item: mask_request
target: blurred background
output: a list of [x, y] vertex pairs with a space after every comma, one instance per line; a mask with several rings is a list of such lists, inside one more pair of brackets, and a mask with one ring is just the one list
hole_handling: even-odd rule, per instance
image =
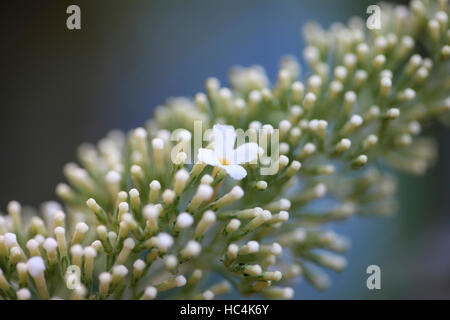
[[[236, 64], [247, 66], [254, 64], [262, 64], [273, 80], [276, 74], [279, 58], [286, 53], [300, 57], [304, 44], [300, 36], [300, 27], [309, 20], [315, 20], [326, 26], [335, 21], [345, 21], [354, 14], [366, 18], [366, 8], [376, 1], [327, 0], [283, 1], [268, 0], [186, 1], [124, 1], [118, 0], [98, 1], [37, 1], [17, 0], [2, 4], [0, 27], [2, 33], [1, 50], [2, 85], [0, 99], [0, 210], [4, 211], [9, 200], [19, 200], [22, 204], [37, 206], [43, 201], [55, 199], [54, 186], [63, 180], [62, 167], [66, 162], [75, 160], [77, 146], [84, 141], [95, 142], [113, 128], [125, 130], [142, 125], [152, 114], [152, 109], [172, 96], [192, 96], [203, 89], [204, 79], [214, 75], [226, 84], [228, 68]], [[426, 132], [440, 141], [440, 156], [438, 164], [423, 177], [400, 176], [400, 210], [396, 216], [388, 218], [355, 218], [334, 227], [354, 240], [348, 255], [349, 267], [340, 274], [331, 274], [334, 281], [330, 291], [318, 292], [306, 283], [296, 283], [296, 299], [408, 299], [450, 298], [450, 130], [439, 125]], [[81, 6], [81, 30], [71, 31], [66, 28], [66, 9], [71, 3]], [[381, 290], [369, 291], [366, 287], [366, 267], [372, 264], [381, 266]]]

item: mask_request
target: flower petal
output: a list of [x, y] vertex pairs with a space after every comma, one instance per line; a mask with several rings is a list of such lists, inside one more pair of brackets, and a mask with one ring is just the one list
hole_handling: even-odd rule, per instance
[[217, 159], [216, 155], [214, 151], [210, 149], [200, 148], [198, 151], [198, 159], [203, 162], [207, 164], [212, 166], [216, 166], [220, 165], [220, 163]]
[[236, 133], [234, 127], [229, 125], [223, 125], [217, 124], [213, 126], [214, 144], [214, 150], [216, 154], [218, 159], [227, 159], [232, 157], [232, 155], [236, 138]]
[[233, 179], [237, 180], [240, 180], [244, 178], [247, 174], [247, 172], [242, 166], [238, 165], [225, 165], [227, 166], [223, 166], [223, 167], [229, 176], [230, 175]]
[[241, 164], [251, 162], [257, 159], [259, 148], [258, 144], [254, 143], [245, 143], [233, 151], [233, 155], [231, 159], [233, 164]]

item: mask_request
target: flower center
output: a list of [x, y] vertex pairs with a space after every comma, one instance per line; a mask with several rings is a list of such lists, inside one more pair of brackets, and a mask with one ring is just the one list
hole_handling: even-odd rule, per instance
[[219, 159], [219, 161], [222, 165], [226, 166], [224, 165], [229, 165], [230, 164], [227, 159], [223, 158], [225, 159]]

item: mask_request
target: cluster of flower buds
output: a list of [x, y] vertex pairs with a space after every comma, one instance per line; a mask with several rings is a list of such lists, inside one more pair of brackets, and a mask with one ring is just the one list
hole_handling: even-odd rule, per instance
[[[160, 298], [211, 299], [234, 290], [242, 295], [256, 294], [271, 299], [293, 298], [292, 280], [300, 276], [322, 291], [330, 284], [326, 270], [340, 272], [347, 264], [344, 255], [350, 240], [323, 226], [355, 215], [386, 215], [395, 211], [395, 179], [372, 164], [376, 162], [417, 174], [423, 173], [435, 158], [435, 143], [429, 139], [418, 137], [424, 120], [448, 117], [450, 108], [449, 75], [450, 38], [447, 0], [427, 1], [413, 0], [409, 6], [383, 7], [381, 30], [366, 30], [362, 20], [353, 17], [346, 25], [334, 23], [328, 31], [315, 24], [307, 25], [304, 32], [307, 44], [303, 54], [313, 73], [300, 81], [300, 66], [292, 55], [282, 59], [276, 83], [271, 87], [264, 69], [259, 66], [233, 68], [230, 74], [231, 88], [222, 87], [216, 78], [206, 79], [206, 93], [198, 93], [194, 100], [177, 98], [156, 109], [154, 117], [142, 128], [133, 129], [127, 135], [116, 131], [110, 133], [96, 145], [86, 144], [79, 148], [79, 164], [68, 163], [63, 170], [68, 183], [59, 184], [55, 190], [66, 206], [51, 202], [43, 204], [40, 214], [30, 215], [16, 202], [9, 203], [6, 216], [0, 216], [0, 297], [6, 299], [151, 299]], [[213, 140], [195, 151], [195, 122], [201, 122], [201, 135], [213, 127]], [[259, 140], [235, 146], [236, 128], [257, 133]], [[267, 154], [277, 155], [271, 158], [275, 171], [265, 172]], [[422, 46], [421, 55], [416, 48], [418, 42]]]

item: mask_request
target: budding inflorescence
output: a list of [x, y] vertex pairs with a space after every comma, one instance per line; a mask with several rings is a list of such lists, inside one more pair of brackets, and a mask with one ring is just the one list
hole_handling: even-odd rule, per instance
[[[420, 175], [434, 161], [435, 144], [419, 136], [422, 121], [437, 116], [449, 116], [450, 100], [446, 86], [448, 75], [439, 71], [450, 57], [447, 0], [436, 2], [414, 0], [409, 9], [402, 7], [400, 16], [388, 5], [382, 13], [385, 17], [381, 30], [365, 30], [363, 22], [355, 18], [349, 24], [325, 30], [316, 24], [307, 25], [304, 32], [307, 44], [303, 54], [313, 73], [301, 81], [299, 64], [290, 56], [282, 60], [275, 84], [270, 89], [267, 75], [261, 66], [235, 67], [230, 74], [231, 88], [222, 87], [217, 78], [207, 78], [205, 93], [198, 93], [193, 101], [186, 98], [175, 98], [155, 110], [154, 118], [143, 127], [130, 131], [128, 135], [113, 130], [95, 146], [86, 144], [79, 149], [80, 166], [72, 162], [63, 168], [68, 184], [59, 184], [55, 190], [65, 204], [64, 208], [56, 203], [42, 205], [42, 216], [26, 217], [19, 202], [11, 201], [7, 207], [8, 216], [0, 216], [0, 297], [4, 299], [27, 299], [59, 297], [77, 299], [134, 299], [149, 300], [158, 298], [213, 299], [234, 289], [244, 295], [255, 294], [272, 299], [290, 299], [295, 295], [289, 281], [300, 275], [321, 291], [329, 285], [329, 278], [318, 268], [312, 268], [311, 264], [338, 272], [348, 264], [343, 254], [348, 247], [347, 238], [321, 227], [326, 223], [347, 218], [353, 215], [387, 215], [395, 210], [393, 178], [372, 165], [374, 160]], [[196, 144], [195, 129], [199, 122], [201, 135], [209, 133], [209, 139], [201, 140], [195, 155], [191, 153], [191, 144]], [[212, 272], [228, 280], [211, 285], [207, 276]], [[428, 79], [433, 79], [433, 90], [428, 90]], [[417, 53], [416, 43], [420, 43], [422, 56]], [[245, 131], [244, 139], [237, 134]]]

